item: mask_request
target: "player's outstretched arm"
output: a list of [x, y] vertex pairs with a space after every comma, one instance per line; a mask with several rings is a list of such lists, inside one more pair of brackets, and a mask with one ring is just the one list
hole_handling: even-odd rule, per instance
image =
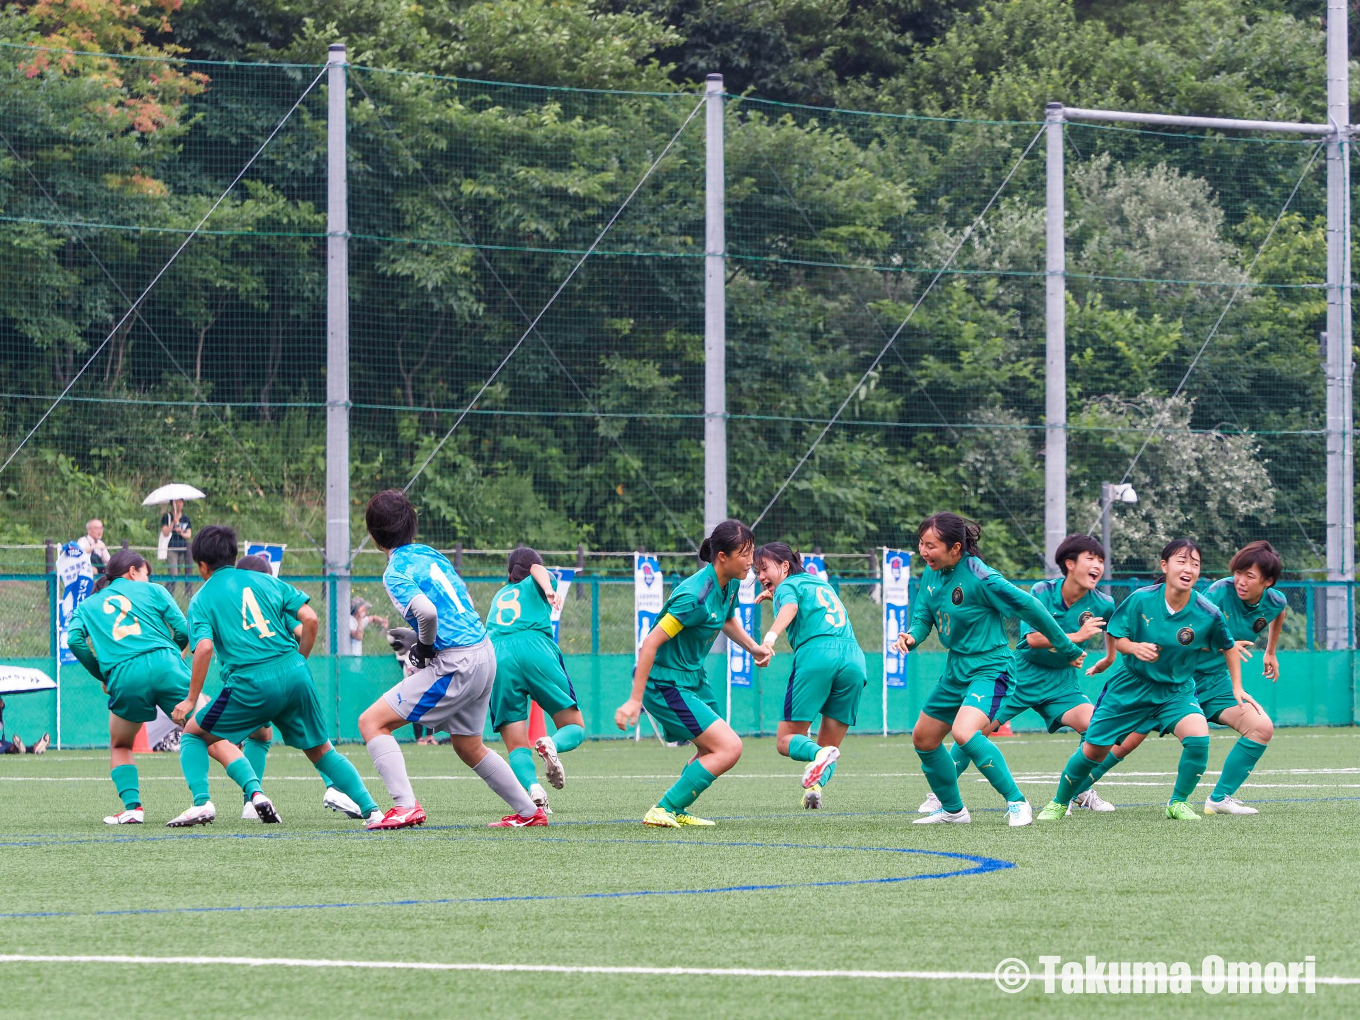
[[172, 710], [172, 720], [182, 727], [195, 708], [203, 688], [214, 652], [213, 642], [207, 638], [201, 638], [194, 647], [188, 696]]
[[750, 654], [758, 667], [763, 667], [768, 664], [771, 654], [767, 648], [755, 642], [750, 636], [737, 618], [728, 618], [723, 627], [723, 633]]
[[772, 655], [775, 642], [781, 634], [785, 632], [797, 615], [798, 607], [796, 602], [790, 601], [780, 608], [771, 626], [764, 636], [762, 644]]
[[297, 637], [299, 651], [305, 658], [309, 656], [314, 646], [319, 626], [319, 619], [315, 611], [308, 604], [298, 608], [297, 615], [299, 623]]
[[562, 609], [562, 599], [556, 592], [552, 576], [545, 566], [538, 564], [533, 564], [530, 568], [530, 574], [538, 585], [545, 598], [554, 609]]
[[657, 651], [672, 636], [662, 624], [676, 627], [675, 634], [683, 627], [668, 613], [645, 637], [639, 650], [630, 696], [615, 712], [614, 719], [619, 730], [627, 730], [636, 724], [641, 710], [643, 694], [654, 663]]

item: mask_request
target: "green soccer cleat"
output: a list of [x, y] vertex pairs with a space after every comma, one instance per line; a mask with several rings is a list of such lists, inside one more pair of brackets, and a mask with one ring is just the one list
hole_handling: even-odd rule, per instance
[[1171, 801], [1166, 808], [1166, 818], [1174, 820], [1183, 821], [1200, 820], [1200, 816], [1184, 801]]
[[654, 827], [679, 828], [682, 824], [675, 815], [660, 806], [656, 805], [648, 810], [643, 820], [643, 825]]
[[714, 821], [698, 817], [683, 811], [679, 811], [674, 814], [675, 821], [681, 826], [689, 826], [712, 827], [716, 825]]
[[1055, 801], [1051, 801], [1033, 817], [1035, 822], [1046, 822], [1060, 820], [1064, 818], [1068, 814], [1069, 806]]

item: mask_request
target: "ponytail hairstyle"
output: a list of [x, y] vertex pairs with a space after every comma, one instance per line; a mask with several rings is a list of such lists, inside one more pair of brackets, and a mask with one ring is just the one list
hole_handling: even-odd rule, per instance
[[918, 528], [918, 542], [927, 531], [934, 530], [948, 549], [960, 544], [962, 555], [977, 555], [981, 532], [981, 524], [950, 512], [938, 512], [927, 517]]
[[125, 576], [130, 570], [150, 566], [145, 558], [138, 553], [130, 549], [122, 549], [112, 555], [105, 567], [105, 571], [95, 582], [91, 593], [100, 591], [117, 579]]
[[805, 572], [801, 558], [787, 543], [775, 542], [760, 546], [755, 550], [754, 559], [756, 563], [785, 563], [788, 567], [788, 577]]
[[[1199, 546], [1190, 538], [1177, 538], [1170, 541], [1162, 550], [1159, 557], [1159, 562], [1164, 562], [1179, 552], [1192, 552], [1202, 560], [1202, 554]], [[1161, 572], [1154, 579], [1153, 584], [1164, 584], [1167, 578], [1165, 572]]]
[[533, 549], [526, 546], [519, 546], [510, 552], [508, 560], [508, 579], [511, 584], [517, 583], [530, 576], [531, 567], [535, 565], [543, 566], [543, 560], [540, 554]]
[[718, 553], [734, 554], [755, 546], [752, 530], [738, 520], [728, 519], [715, 526], [710, 536], [704, 539], [698, 551], [698, 558], [703, 562], [712, 563]]

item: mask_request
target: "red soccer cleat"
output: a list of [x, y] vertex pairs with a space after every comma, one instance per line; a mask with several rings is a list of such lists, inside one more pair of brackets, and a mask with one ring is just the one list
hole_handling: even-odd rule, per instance
[[406, 807], [396, 806], [388, 810], [382, 818], [366, 825], [367, 830], [383, 830], [396, 829], [422, 825], [426, 819], [426, 814], [418, 803], [412, 807]]
[[501, 820], [489, 823], [487, 827], [520, 827], [547, 826], [549, 823], [547, 815], [543, 807], [539, 807], [535, 814], [527, 820], [517, 813], [513, 813], [503, 817]]

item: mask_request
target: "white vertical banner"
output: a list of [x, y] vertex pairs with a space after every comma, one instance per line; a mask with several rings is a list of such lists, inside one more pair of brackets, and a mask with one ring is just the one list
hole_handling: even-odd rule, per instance
[[268, 561], [272, 575], [276, 578], [280, 576], [282, 559], [287, 546], [283, 544], [245, 542], [245, 555], [257, 555], [262, 556]]
[[895, 649], [899, 634], [908, 630], [910, 622], [909, 592], [911, 553], [884, 547], [881, 564], [883, 621], [883, 735], [888, 734], [888, 688], [905, 688], [907, 684], [907, 656]]
[[[635, 667], [638, 653], [643, 641], [656, 624], [664, 604], [664, 584], [657, 557], [643, 553], [634, 553]], [[641, 717], [635, 735], [635, 740], [641, 740]], [[647, 715], [644, 709], [642, 715]]]
[[[556, 590], [563, 607], [572, 582], [576, 575], [576, 568], [550, 568], [549, 572], [557, 582]], [[551, 612], [551, 619], [554, 641], [559, 643], [560, 623], [562, 612], [562, 608], [553, 608]]]
[[[727, 707], [726, 718], [730, 723], [731, 707], [731, 687], [751, 687], [753, 683], [754, 663], [751, 654], [730, 638], [726, 638], [727, 648]], [[757, 582], [754, 570], [750, 570], [739, 586], [737, 617], [746, 633], [758, 642], [755, 621]]]
[[56, 564], [56, 569], [61, 587], [58, 608], [58, 655], [59, 665], [71, 665], [77, 661], [68, 644], [68, 629], [77, 607], [92, 590], [94, 581], [89, 554], [74, 541], [61, 547]]
[[824, 557], [819, 554], [802, 554], [801, 558], [804, 571], [809, 574], [816, 576], [824, 580], [829, 580]]

